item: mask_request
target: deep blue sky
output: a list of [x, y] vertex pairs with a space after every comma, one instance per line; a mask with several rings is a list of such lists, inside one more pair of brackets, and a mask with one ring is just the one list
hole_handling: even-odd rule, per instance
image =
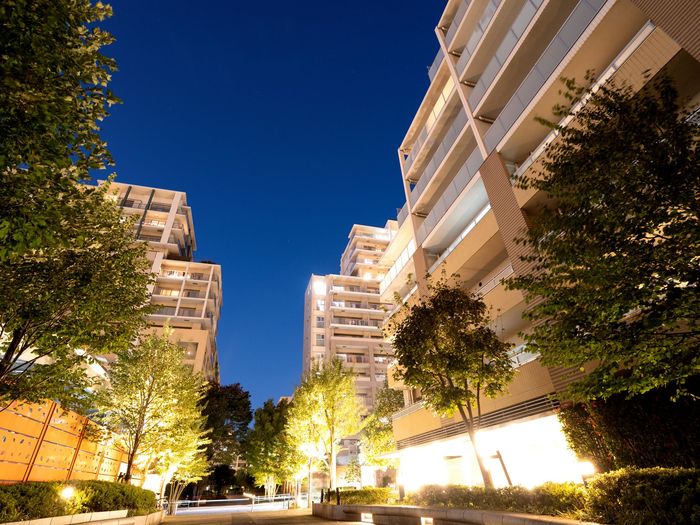
[[193, 213], [198, 246], [197, 257], [222, 264], [224, 302], [218, 340], [222, 384], [238, 382], [251, 392], [254, 408], [267, 399], [290, 394], [300, 379], [304, 290], [311, 273], [335, 273], [352, 223], [383, 225], [404, 202], [396, 150], [428, 85], [427, 70], [438, 48], [433, 31], [445, 3], [433, 0], [295, 1], [130, 1], [112, 2], [115, 16], [104, 25], [118, 40], [105, 51], [120, 64], [111, 87], [125, 103], [115, 108], [102, 130], [116, 161], [117, 181], [186, 191]]

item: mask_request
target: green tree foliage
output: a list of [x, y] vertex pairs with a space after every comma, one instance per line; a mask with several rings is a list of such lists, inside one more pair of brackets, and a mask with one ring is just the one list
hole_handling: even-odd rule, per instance
[[351, 483], [361, 483], [361, 466], [359, 462], [356, 458], [352, 458], [349, 462], [346, 467], [345, 473], [344, 477], [346, 482]]
[[359, 429], [360, 415], [363, 410], [355, 394], [354, 379], [352, 372], [344, 368], [342, 361], [335, 359], [313, 368], [295, 392], [290, 428], [290, 433], [298, 449], [303, 451], [309, 465], [322, 453], [323, 461], [329, 469], [331, 488], [336, 488], [336, 463], [339, 444], [342, 439], [356, 433]]
[[128, 454], [126, 477], [130, 478], [134, 461], [138, 453], [155, 458], [160, 457], [166, 471], [181, 464], [179, 454], [198, 455], [200, 449], [209, 443], [204, 437], [200, 403], [203, 395], [203, 379], [192, 374], [190, 369], [183, 365], [184, 349], [168, 340], [170, 331], [167, 327], [163, 335], [151, 334], [118, 356], [118, 360], [110, 366], [109, 374], [110, 386], [98, 393], [98, 416], [102, 423], [119, 434], [120, 445]]
[[200, 480], [209, 473], [210, 469], [206, 456], [206, 450], [211, 441], [208, 436], [209, 430], [205, 428], [206, 418], [201, 412], [201, 396], [188, 395], [193, 392], [187, 392], [179, 396], [177, 407], [172, 418], [159, 434], [153, 447], [156, 470], [163, 478], [163, 483], [161, 489], [161, 499], [164, 495], [165, 486], [170, 480], [170, 514], [174, 513], [177, 506], [173, 503], [179, 499], [185, 487], [189, 484]]
[[[324, 432], [324, 426], [319, 411], [318, 398], [315, 390], [308, 380], [304, 380], [295, 390], [292, 403], [290, 407], [286, 429], [294, 447], [303, 456], [307, 471], [308, 491], [311, 494], [314, 469], [326, 463], [325, 445], [323, 440]], [[306, 503], [310, 507], [310, 497]]]
[[254, 425], [248, 434], [246, 449], [246, 458], [249, 472], [254, 476], [256, 484], [265, 487], [266, 496], [273, 496], [276, 492], [278, 484], [291, 479], [301, 468], [303, 460], [286, 431], [289, 407], [288, 403], [283, 400], [276, 406], [272, 400], [267, 400], [261, 408], [256, 409], [254, 417]]
[[386, 382], [382, 389], [378, 391], [374, 410], [362, 421], [361, 447], [363, 463], [367, 465], [382, 467], [394, 466], [395, 460], [379, 457], [397, 450], [393, 434], [392, 423], [392, 415], [403, 407], [403, 397], [402, 392], [389, 388]]
[[184, 490], [189, 484], [199, 481], [210, 472], [210, 466], [206, 455], [203, 450], [198, 450], [198, 452], [187, 457], [186, 461], [181, 462], [177, 469], [172, 475], [168, 510], [171, 515], [176, 513], [177, 507], [177, 502], [181, 497]]
[[69, 241], [69, 247], [57, 246], [29, 252], [0, 261], [0, 400], [4, 405], [16, 398], [35, 402], [48, 398], [59, 400], [64, 407], [80, 409], [85, 397], [85, 387], [91, 384], [83, 369], [96, 355], [119, 352], [129, 345], [143, 325], [145, 315], [149, 310], [148, 285], [151, 281], [144, 246], [134, 242], [132, 223], [122, 220], [119, 209], [105, 198], [108, 185], [98, 188], [83, 187], [81, 199], [73, 203], [77, 216], [67, 216], [63, 222], [63, 238]]
[[110, 352], [136, 336], [135, 326], [141, 321], [146, 300], [146, 270], [142, 248], [132, 246], [132, 231], [128, 224], [121, 224], [119, 212], [103, 198], [105, 190], [79, 184], [89, 180], [89, 170], [103, 169], [113, 163], [105, 144], [99, 136], [99, 124], [108, 114], [108, 107], [118, 101], [107, 87], [116, 63], [101, 54], [101, 48], [114, 40], [97, 25], [112, 14], [109, 6], [84, 0], [8, 0], [0, 3], [0, 196], [0, 355], [0, 401], [4, 404], [15, 399], [35, 401], [48, 397], [59, 400], [64, 406], [80, 410], [85, 407], [84, 389], [88, 384], [82, 369], [96, 353]]
[[499, 340], [490, 326], [486, 307], [482, 300], [457, 287], [450, 287], [443, 281], [430, 287], [430, 294], [414, 305], [406, 307], [402, 317], [389, 325], [389, 332], [393, 337], [393, 346], [398, 365], [394, 376], [406, 385], [420, 389], [426, 405], [441, 414], [451, 414], [457, 411], [465, 424], [486, 487], [493, 486], [490, 477], [477, 451], [476, 438], [481, 411], [481, 396], [494, 397], [504, 391], [514, 374], [508, 352], [510, 345]]
[[697, 373], [700, 363], [698, 344], [700, 321], [699, 277], [700, 229], [700, 163], [698, 157], [698, 126], [687, 120], [680, 108], [676, 90], [667, 79], [660, 79], [635, 94], [630, 87], [602, 86], [595, 94], [567, 80], [567, 95], [572, 103], [589, 96], [586, 104], [576, 113], [564, 106], [555, 110], [560, 117], [574, 116], [573, 123], [565, 127], [555, 126], [559, 136], [548, 148], [542, 169], [535, 176], [518, 179], [518, 187], [538, 189], [550, 198], [533, 217], [525, 242], [532, 250], [533, 273], [512, 279], [512, 287], [522, 289], [533, 302], [526, 316], [536, 323], [527, 337], [532, 348], [540, 352], [544, 364], [579, 367], [592, 360], [598, 364], [594, 372], [573, 386], [571, 394], [576, 399], [604, 398], [616, 393], [634, 395], [668, 385], [675, 385], [674, 397], [685, 392], [684, 381]]
[[114, 38], [96, 25], [111, 15], [111, 7], [100, 2], [93, 4], [88, 0], [5, 0], [0, 5], [0, 154], [0, 262], [33, 250], [60, 246], [70, 248], [74, 239], [71, 231], [65, 232], [65, 221], [75, 224], [82, 218], [80, 204], [84, 196], [76, 183], [89, 179], [89, 169], [103, 169], [113, 163], [105, 144], [99, 135], [99, 124], [108, 114], [108, 108], [118, 101], [107, 87], [116, 66], [115, 61], [101, 54], [101, 48], [111, 43]]
[[700, 468], [700, 405], [696, 400], [700, 392], [700, 381], [697, 377], [688, 381], [686, 387], [693, 396], [685, 396], [675, 401], [669, 399], [675, 390], [674, 386], [653, 390], [626, 400], [625, 394], [614, 394], [606, 399], [572, 404], [561, 409], [559, 417], [570, 447], [578, 456], [588, 458], [595, 463], [600, 471], [629, 467], [675, 467]]
[[206, 404], [204, 412], [207, 418], [207, 427], [211, 429], [211, 443], [208, 448], [207, 452], [211, 465], [230, 465], [234, 463], [237, 456], [242, 454], [242, 443], [248, 431], [248, 427], [252, 420], [252, 415], [249, 392], [243, 389], [239, 383], [224, 386], [216, 384], [211, 385], [206, 395]]

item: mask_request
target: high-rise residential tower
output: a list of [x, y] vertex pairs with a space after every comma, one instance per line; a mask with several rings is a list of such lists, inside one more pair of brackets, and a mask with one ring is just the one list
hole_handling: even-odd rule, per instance
[[307, 288], [305, 298], [303, 356], [303, 374], [309, 373], [314, 364], [336, 358], [342, 359], [355, 375], [356, 394], [368, 411], [373, 406], [377, 392], [386, 381], [386, 368], [392, 351], [382, 337], [382, 325], [391, 305], [380, 301], [379, 284], [386, 270], [379, 262], [397, 227], [396, 221], [388, 221], [383, 228], [359, 225], [354, 225], [351, 230], [348, 244], [341, 258], [341, 273], [322, 276], [312, 275]]
[[191, 367], [193, 372], [200, 373], [209, 381], [219, 381], [219, 370], [216, 340], [222, 297], [221, 268], [218, 264], [194, 261], [193, 256], [196, 246], [192, 214], [184, 192], [146, 187], [120, 183], [111, 183], [110, 194], [126, 216], [136, 216], [136, 237], [147, 243], [151, 271], [157, 277], [151, 290], [151, 302], [158, 308], [148, 319], [148, 324], [159, 332], [166, 323], [173, 329], [172, 340], [186, 349], [185, 364]]
[[[507, 392], [498, 398], [483, 400], [480, 438], [482, 453], [497, 484], [507, 484], [506, 468], [513, 484], [532, 485], [549, 480], [580, 480], [577, 459], [567, 446], [554, 413], [558, 403], [553, 395], [561, 391], [582, 371], [541, 366], [537, 355], [530, 353], [519, 334], [529, 327], [522, 317], [526, 304], [521, 292], [504, 288], [503, 279], [530, 271], [522, 256], [525, 248], [514, 240], [527, 229], [529, 216], [536, 213], [543, 195], [511, 185], [513, 174], [535, 174], [547, 143], [556, 138], [554, 132], [535, 121], [535, 116], [555, 120], [552, 107], [561, 100], [561, 77], [583, 80], [589, 70], [595, 72], [594, 84], [626, 82], [637, 91], [652, 77], [663, 72], [672, 78], [682, 99], [692, 106], [700, 101], [700, 42], [696, 25], [689, 22], [700, 19], [700, 3], [684, 0], [449, 0], [435, 30], [439, 50], [429, 71], [430, 85], [398, 150], [406, 203], [398, 217], [399, 229], [379, 263], [389, 268], [380, 285], [381, 300], [387, 302], [397, 293], [406, 303], [427, 292], [425, 276], [445, 275], [481, 297], [494, 313], [493, 325], [502, 339], [515, 345], [511, 360], [518, 371]], [[481, 478], [469, 451], [465, 429], [459, 418], [439, 417], [423, 407], [419, 391], [404, 390], [406, 408], [395, 415], [393, 423], [401, 463], [398, 480], [409, 489], [428, 483], [479, 484]]]

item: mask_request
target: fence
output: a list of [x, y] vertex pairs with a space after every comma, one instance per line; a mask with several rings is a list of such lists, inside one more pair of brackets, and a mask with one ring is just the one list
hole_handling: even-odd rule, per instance
[[[113, 445], [114, 436], [99, 442], [88, 429], [95, 424], [88, 419], [74, 412], [65, 410], [53, 401], [47, 401], [42, 404], [14, 403], [0, 413], [0, 484], [28, 481], [55, 481], [89, 479], [116, 481], [122, 465], [128, 456]], [[140, 486], [143, 481], [141, 474], [136, 472], [131, 482]]]

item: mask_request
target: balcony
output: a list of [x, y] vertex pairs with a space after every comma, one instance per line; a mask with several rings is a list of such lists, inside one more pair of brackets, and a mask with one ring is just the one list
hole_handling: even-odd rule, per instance
[[417, 242], [420, 246], [431, 233], [465, 189], [472, 179], [477, 173], [483, 162], [483, 158], [480, 152], [479, 148], [475, 148], [467, 160], [444, 191], [439, 199], [421, 225], [417, 232], [416, 237]]
[[416, 243], [412, 238], [401, 253], [380, 283], [380, 293], [383, 294], [386, 290], [402, 273], [402, 271], [411, 260], [416, 248]]
[[485, 138], [486, 149], [490, 152], [494, 149], [549, 80], [592, 21], [605, 4], [605, 0], [580, 0], [572, 12], [516, 91], [486, 133]]
[[450, 104], [456, 89], [450, 76], [438, 94], [434, 102], [427, 113], [426, 121], [410, 147], [410, 152], [405, 159], [404, 166], [404, 174], [407, 179], [412, 180], [417, 179], [411, 172], [411, 168], [415, 165], [417, 160], [422, 159], [421, 153], [433, 144], [431, 138], [435, 129], [440, 130], [443, 122], [448, 115], [453, 114], [460, 107], [459, 103]]
[[431, 83], [434, 78], [444, 58], [444, 55], [441, 48], [436, 55], [432, 64], [429, 69], [428, 73]]
[[490, 61], [479, 78], [473, 90], [469, 96], [469, 103], [472, 108], [476, 108], [484, 95], [500, 72], [507, 60], [536, 15], [544, 0], [528, 0], [519, 13]]
[[384, 323], [380, 320], [371, 320], [348, 318], [334, 318], [331, 322], [331, 326], [353, 327], [368, 328], [381, 328]]
[[473, 220], [469, 222], [467, 226], [448, 247], [446, 250], [441, 253], [437, 260], [433, 263], [428, 271], [431, 275], [439, 266], [469, 234], [479, 223], [491, 209], [490, 202], [479, 212]]
[[470, 5], [470, 1], [466, 0], [462, 0], [445, 35], [446, 48], [450, 49], [456, 35], [463, 21], [465, 15]]
[[491, 22], [502, 1], [503, 0], [490, 0], [486, 5], [483, 12], [470, 37], [463, 49], [460, 57], [456, 65], [456, 70], [460, 79], [464, 73], [473, 53], [477, 48], [487, 28]]
[[408, 204], [406, 203], [399, 211], [397, 215], [397, 220], [400, 227], [404, 222], [408, 216]]
[[466, 113], [460, 108], [451, 125], [447, 130], [442, 140], [433, 153], [430, 161], [424, 169], [410, 195], [411, 207], [414, 210], [423, 192], [430, 182], [448, 155], [454, 148], [459, 139], [467, 128], [468, 120]]

